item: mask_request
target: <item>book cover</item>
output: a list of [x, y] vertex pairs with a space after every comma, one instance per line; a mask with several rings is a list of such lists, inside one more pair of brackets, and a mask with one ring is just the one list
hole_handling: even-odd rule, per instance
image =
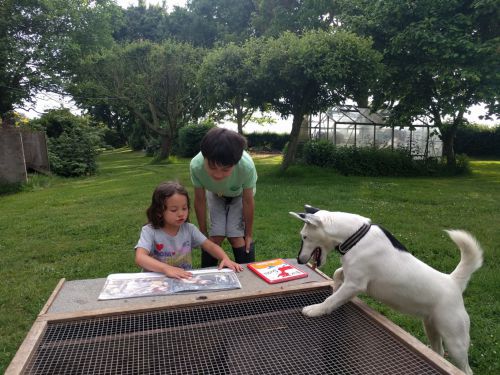
[[285, 260], [279, 258], [266, 261], [256, 262], [248, 264], [247, 267], [267, 282], [271, 284], [293, 280], [306, 277], [308, 276], [308, 274], [285, 261]]
[[151, 272], [110, 274], [107, 278], [100, 294], [97, 300], [104, 300], [152, 296], [158, 296], [189, 292], [200, 292], [215, 291], [241, 288], [241, 284], [237, 276], [234, 271], [227, 269], [212, 269], [208, 270], [194, 270], [190, 271], [193, 276], [188, 279], [174, 279], [166, 277], [164, 274]]

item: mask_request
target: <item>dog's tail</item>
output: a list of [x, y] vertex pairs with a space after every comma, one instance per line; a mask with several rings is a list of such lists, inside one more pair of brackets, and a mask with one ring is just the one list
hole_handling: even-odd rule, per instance
[[483, 251], [479, 243], [472, 235], [465, 231], [461, 230], [446, 230], [446, 231], [454, 243], [459, 247], [461, 254], [461, 259], [455, 270], [450, 275], [453, 280], [457, 283], [463, 292], [466, 288], [469, 280], [473, 272], [480, 268], [483, 262]]

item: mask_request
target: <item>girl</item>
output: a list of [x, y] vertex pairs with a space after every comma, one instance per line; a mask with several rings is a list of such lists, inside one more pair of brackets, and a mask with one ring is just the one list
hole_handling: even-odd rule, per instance
[[218, 268], [227, 267], [237, 272], [242, 271], [242, 266], [230, 260], [224, 250], [213, 242], [207, 239], [205, 235], [201, 233], [197, 227], [188, 222], [189, 208], [189, 197], [185, 188], [179, 183], [170, 181], [161, 183], [154, 191], [151, 204], [147, 211], [148, 223], [142, 227], [140, 238], [135, 248], [135, 263], [146, 271], [160, 272], [169, 277], [179, 279], [193, 276], [189, 271], [192, 267], [191, 253], [193, 248], [201, 246], [203, 250], [220, 260]]

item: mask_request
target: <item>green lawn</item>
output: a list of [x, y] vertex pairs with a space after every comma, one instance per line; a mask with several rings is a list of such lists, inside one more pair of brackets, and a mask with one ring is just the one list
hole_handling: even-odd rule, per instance
[[[466, 229], [476, 236], [485, 250], [485, 265], [475, 274], [464, 295], [466, 305], [471, 317], [471, 335], [470, 364], [476, 375], [500, 374], [500, 269], [498, 260], [500, 237], [500, 161], [476, 161], [472, 163], [473, 172], [471, 176], [452, 178], [370, 178], [341, 176], [324, 169], [293, 166], [284, 174], [278, 174], [279, 156], [263, 156], [255, 158], [259, 176], [256, 199], [255, 238], [258, 260], [280, 257], [296, 257], [300, 244], [299, 233], [301, 223], [289, 215], [288, 211], [301, 211], [305, 203], [327, 209], [358, 213], [387, 228], [420, 259], [444, 272], [451, 272], [459, 261], [459, 251], [442, 230], [449, 228]], [[192, 191], [188, 173], [188, 159], [181, 159], [169, 164], [151, 164], [151, 159], [125, 149], [106, 153], [101, 156], [99, 175], [79, 179], [37, 178], [30, 182], [30, 189], [20, 193], [0, 196], [0, 373], [5, 370], [59, 279], [71, 280], [106, 277], [110, 273], [138, 271], [133, 259], [133, 247], [137, 240], [154, 187], [164, 179], [177, 179]], [[417, 319], [401, 315], [365, 297], [369, 304], [427, 344], [421, 325]], [[330, 275], [339, 264], [338, 255], [332, 255], [323, 270]]]

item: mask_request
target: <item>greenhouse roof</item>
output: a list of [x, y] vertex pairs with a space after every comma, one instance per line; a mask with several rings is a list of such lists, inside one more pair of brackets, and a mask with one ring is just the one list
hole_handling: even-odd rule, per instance
[[[327, 116], [332, 120], [338, 124], [348, 124], [371, 125], [385, 125], [387, 118], [389, 117], [390, 111], [386, 110], [381, 110], [373, 112], [368, 108], [362, 108], [352, 105], [343, 105], [341, 106], [333, 107], [326, 112]], [[425, 117], [422, 117], [415, 120], [412, 125], [415, 126], [433, 126], [432, 121]]]

